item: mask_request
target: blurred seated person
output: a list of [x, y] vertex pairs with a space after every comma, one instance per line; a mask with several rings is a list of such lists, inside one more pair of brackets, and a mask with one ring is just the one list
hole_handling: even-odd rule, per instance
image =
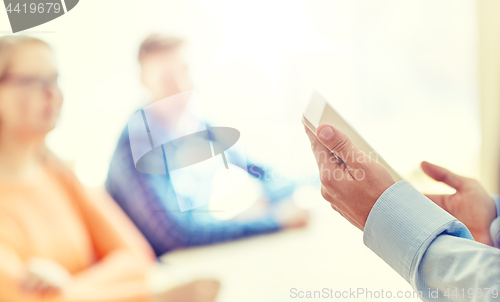
[[208, 302], [214, 300], [219, 288], [218, 282], [213, 280], [199, 280], [189, 283], [164, 289], [154, 289], [148, 282], [151, 270], [156, 267], [154, 253], [140, 233], [110, 198], [91, 198], [70, 170], [45, 148], [44, 139], [55, 126], [58, 119], [63, 97], [57, 83], [58, 74], [52, 50], [44, 41], [25, 36], [3, 36], [0, 42], [0, 301], [17, 302], [57, 301], [104, 302], [164, 302], [191, 301]]
[[[272, 180], [262, 168], [250, 164], [247, 170], [251, 176], [259, 179], [259, 185], [264, 193], [261, 200], [264, 209], [261, 215], [245, 219], [219, 220], [210, 213], [207, 206], [189, 211], [181, 212], [171, 179], [168, 174], [144, 174], [136, 170], [131, 149], [128, 128], [126, 127], [121, 136], [111, 162], [106, 187], [110, 194], [143, 233], [158, 256], [174, 249], [209, 244], [277, 231], [281, 229], [302, 227], [308, 223], [309, 212], [294, 205], [290, 200], [296, 184], [283, 180]], [[175, 37], [153, 34], [144, 40], [139, 51], [139, 61], [141, 69], [141, 81], [151, 94], [150, 104], [192, 89], [193, 85], [189, 74], [188, 65], [183, 56], [183, 40]], [[172, 105], [168, 113], [172, 120], [186, 112], [186, 107]], [[175, 132], [174, 127], [167, 126], [167, 132]], [[193, 200], [193, 205], [200, 202]], [[245, 216], [243, 212], [238, 218]]]

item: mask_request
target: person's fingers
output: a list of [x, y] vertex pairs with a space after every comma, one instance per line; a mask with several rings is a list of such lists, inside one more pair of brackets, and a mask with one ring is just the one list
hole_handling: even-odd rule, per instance
[[342, 163], [344, 163], [341, 157], [336, 154], [331, 152], [316, 136], [309, 128], [305, 127], [306, 132], [308, 135], [311, 142], [311, 147], [317, 163], [319, 169], [321, 182], [324, 184], [331, 181], [333, 175], [338, 171], [345, 173], [345, 169], [349, 170], [346, 162], [343, 166]]
[[33, 286], [32, 291], [35, 294], [39, 294], [43, 293], [45, 286], [46, 288], [46, 283], [41, 279], [40, 278], [36, 278], [36, 280]]
[[316, 158], [318, 165], [321, 170], [321, 165], [330, 161], [330, 163], [335, 162], [339, 163], [338, 162], [336, 158], [331, 155], [331, 150], [328, 149], [308, 127], [304, 125], [306, 133], [308, 136], [311, 142], [311, 146], [314, 154]]
[[58, 288], [48, 283], [42, 279], [40, 277], [30, 273], [22, 283], [21, 285], [21, 289], [25, 292], [29, 294], [34, 294], [42, 296], [49, 295], [53, 293], [57, 292]]
[[45, 295], [51, 291], [57, 289], [51, 284], [45, 280], [41, 277], [35, 274], [31, 274], [30, 279], [30, 285], [29, 283], [30, 288], [29, 292], [33, 294], [39, 295], [41, 296]]
[[455, 174], [444, 168], [424, 161], [421, 163], [422, 171], [430, 177], [437, 181], [442, 182], [458, 190], [463, 186], [465, 178]]
[[424, 195], [436, 204], [442, 208], [447, 211], [447, 209], [445, 201], [447, 195], [438, 195], [430, 194], [426, 194]]
[[306, 127], [306, 132], [308, 135], [311, 142], [311, 146], [319, 168], [321, 169], [322, 165], [326, 164], [330, 161], [330, 157], [332, 157], [330, 150], [321, 143], [318, 139], [315, 134]]
[[202, 279], [194, 282], [195, 286], [196, 296], [195, 301], [205, 301], [210, 302], [214, 300], [217, 296], [219, 292], [220, 288], [220, 282], [216, 280], [212, 279]]
[[301, 215], [301, 219], [300, 224], [301, 227], [308, 225], [311, 218], [311, 215], [309, 211], [305, 209], [303, 209], [300, 215]]
[[52, 285], [41, 280], [40, 280], [35, 291], [35, 293], [36, 293], [41, 296], [47, 296], [57, 291], [59, 289]]
[[331, 151], [340, 157], [342, 159], [355, 157], [353, 156], [348, 156], [348, 152], [353, 152], [358, 150], [351, 141], [348, 136], [339, 130], [328, 124], [321, 124], [317, 129], [317, 136], [320, 142], [324, 145]]
[[34, 292], [37, 281], [38, 283], [38, 278], [36, 278], [33, 274], [29, 273], [27, 273], [23, 280], [21, 284], [21, 290], [27, 293], [31, 293]]

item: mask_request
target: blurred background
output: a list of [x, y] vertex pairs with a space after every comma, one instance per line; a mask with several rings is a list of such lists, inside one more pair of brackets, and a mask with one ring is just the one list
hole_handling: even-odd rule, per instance
[[[452, 0], [384, 1], [255, 1], [205, 0], [161, 1], [147, 0], [122, 2], [117, 0], [99, 1], [85, 0], [65, 16], [26, 32], [46, 40], [56, 48], [65, 100], [59, 127], [49, 135], [48, 145], [62, 158], [73, 163], [78, 177], [89, 186], [100, 186], [105, 179], [109, 161], [120, 133], [132, 113], [149, 98], [139, 83], [137, 53], [140, 42], [152, 31], [172, 33], [188, 40], [188, 56], [205, 117], [219, 126], [230, 126], [240, 130], [247, 152], [253, 160], [262, 164], [272, 163], [285, 177], [314, 183], [317, 171], [299, 118], [312, 89], [318, 89], [376, 149], [397, 170], [422, 190], [442, 191], [446, 189], [426, 180], [419, 167], [420, 161], [425, 160], [442, 165], [458, 173], [482, 179], [490, 190], [497, 191], [498, 149], [498, 75], [498, 35], [489, 22], [495, 22], [494, 10], [488, 9], [495, 1]], [[10, 27], [5, 11], [0, 28], [8, 32]], [[481, 61], [479, 53], [490, 57]]]
[[[170, 273], [178, 265], [182, 274], [206, 270], [211, 276], [221, 277], [223, 288], [220, 301], [285, 301], [292, 286], [303, 290], [317, 290], [328, 287], [344, 290], [350, 287], [367, 287], [373, 289], [411, 290], [410, 286], [363, 245], [361, 233], [328, 207], [315, 187], [319, 184], [317, 168], [301, 123], [302, 112], [313, 89], [317, 89], [399, 173], [423, 191], [450, 192], [447, 188], [429, 180], [418, 167], [421, 161], [426, 160], [446, 167], [459, 174], [480, 179], [491, 193], [498, 192], [500, 160], [500, 2], [493, 0], [381, 0], [377, 1], [295, 0], [280, 1], [188, 0], [83, 0], [66, 15], [22, 33], [42, 38], [54, 46], [60, 70], [60, 83], [65, 99], [59, 126], [48, 136], [48, 145], [59, 157], [72, 164], [79, 179], [89, 187], [100, 187], [105, 181], [109, 163], [120, 133], [135, 110], [146, 105], [149, 96], [140, 83], [137, 57], [139, 44], [151, 32], [171, 33], [187, 40], [190, 66], [204, 116], [214, 126], [228, 126], [240, 130], [247, 154], [254, 163], [276, 167], [274, 177], [284, 177], [313, 186], [296, 192], [296, 196], [316, 215], [307, 229], [172, 253], [166, 256]], [[11, 32], [6, 12], [1, 10], [0, 30], [3, 35]]]

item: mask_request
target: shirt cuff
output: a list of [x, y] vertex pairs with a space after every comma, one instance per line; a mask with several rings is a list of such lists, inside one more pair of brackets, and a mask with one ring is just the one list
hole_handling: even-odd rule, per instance
[[467, 229], [452, 216], [414, 188], [406, 181], [399, 181], [390, 187], [380, 196], [370, 212], [365, 225], [363, 239], [366, 245], [410, 283], [412, 268], [419, 263], [427, 248], [436, 237], [443, 233], [466, 238], [473, 239]]
[[497, 217], [492, 223], [490, 227], [490, 232], [494, 247], [500, 248], [500, 196], [492, 196], [495, 202], [497, 213]]
[[493, 199], [495, 203], [497, 212], [497, 217], [500, 217], [500, 196], [494, 195], [490, 197], [494, 198]]

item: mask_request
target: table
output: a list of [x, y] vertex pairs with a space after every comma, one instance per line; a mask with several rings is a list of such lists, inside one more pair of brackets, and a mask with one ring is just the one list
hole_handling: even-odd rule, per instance
[[[198, 276], [212, 276], [218, 278], [222, 284], [218, 302], [290, 301], [332, 301], [336, 300], [353, 301], [422, 301], [417, 298], [396, 298], [398, 291], [402, 291], [403, 295], [412, 290], [409, 284], [363, 244], [362, 233], [330, 208], [329, 204], [323, 200], [318, 192], [308, 202], [311, 206], [311, 222], [308, 227], [219, 244], [175, 251], [162, 256], [166, 271], [179, 278], [192, 278]], [[353, 296], [335, 299], [335, 294], [346, 294], [358, 288], [371, 291], [374, 298], [360, 294], [357, 298]], [[300, 291], [321, 291], [312, 299], [294, 297]], [[333, 290], [333, 298], [317, 297], [324, 289]], [[382, 289], [385, 297], [391, 290], [392, 298], [380, 298]], [[375, 297], [378, 291], [379, 299]]]

